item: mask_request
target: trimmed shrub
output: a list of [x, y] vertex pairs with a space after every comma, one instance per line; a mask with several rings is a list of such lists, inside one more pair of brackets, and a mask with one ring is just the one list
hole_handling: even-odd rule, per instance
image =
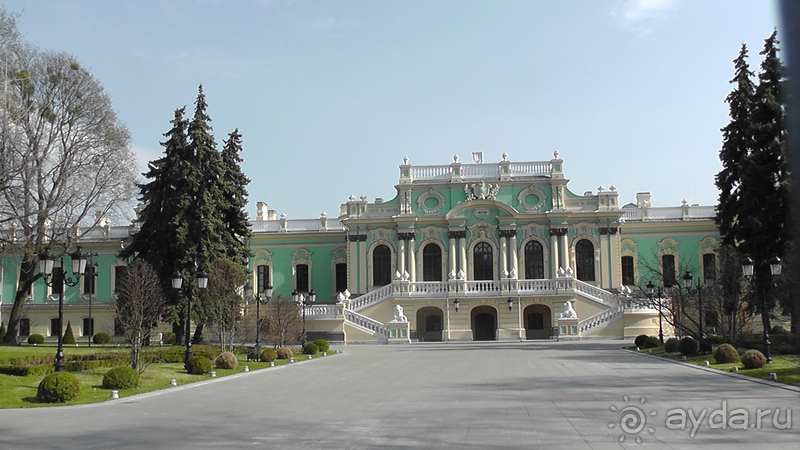
[[313, 355], [319, 352], [319, 348], [318, 347], [315, 343], [311, 342], [312, 343], [306, 343], [303, 347], [303, 354], [309, 355]]
[[171, 345], [175, 343], [175, 339], [176, 339], [175, 333], [171, 332], [164, 332], [162, 336], [162, 343], [167, 345]]
[[111, 341], [111, 337], [106, 333], [101, 332], [94, 335], [92, 340], [94, 344], [97, 344], [102, 345], [107, 344]]
[[4, 323], [0, 323], [0, 342], [2, 342], [7, 332], [6, 328]]
[[634, 340], [634, 345], [638, 347], [643, 347], [646, 340], [648, 336], [643, 334], [642, 335], [638, 335]]
[[261, 351], [261, 353], [260, 358], [262, 362], [271, 362], [276, 360], [277, 358], [277, 352], [275, 349], [271, 348], [266, 348]]
[[323, 339], [318, 339], [314, 341], [314, 344], [316, 344], [320, 352], [326, 352], [329, 350], [330, 346], [327, 340]]
[[199, 375], [205, 374], [209, 372], [214, 368], [212, 363], [210, 359], [206, 357], [202, 356], [194, 356], [189, 359], [185, 366], [186, 371], [190, 374]]
[[688, 336], [681, 339], [679, 343], [679, 350], [682, 355], [693, 355], [697, 354], [699, 348], [699, 344], [693, 337]]
[[216, 357], [215, 362], [215, 367], [222, 369], [235, 369], [238, 365], [238, 359], [234, 353], [230, 352], [223, 352]]
[[293, 357], [293, 354], [291, 349], [286, 347], [282, 347], [276, 350], [277, 358], [278, 359], [280, 359], [287, 360]]
[[665, 352], [672, 353], [678, 352], [679, 350], [680, 339], [674, 337], [670, 338], [666, 341], [664, 346]]
[[660, 346], [661, 344], [658, 338], [653, 336], [650, 336], [645, 339], [644, 346], [644, 348], [649, 349], [656, 348]]
[[44, 402], [51, 403], [57, 403], [69, 401], [78, 396], [81, 390], [81, 386], [79, 380], [74, 374], [67, 372], [55, 372], [48, 375], [39, 383], [37, 391], [37, 397]]
[[733, 346], [729, 344], [721, 344], [714, 352], [714, 357], [715, 361], [719, 364], [732, 363], [738, 361], [739, 357], [737, 350]]
[[44, 336], [40, 334], [31, 334], [28, 338], [27, 342], [30, 344], [35, 344], [39, 345], [44, 344], [45, 340]]
[[71, 327], [71, 322], [68, 322], [68, 325], [64, 334], [62, 341], [64, 345], [73, 345], [76, 343], [75, 338], [73, 331]]
[[122, 366], [114, 367], [105, 374], [102, 381], [102, 386], [107, 389], [130, 389], [139, 386], [141, 379], [138, 372], [130, 367]]
[[767, 362], [766, 357], [758, 350], [748, 350], [742, 355], [741, 360], [743, 364], [746, 369], [755, 369], [763, 367]]

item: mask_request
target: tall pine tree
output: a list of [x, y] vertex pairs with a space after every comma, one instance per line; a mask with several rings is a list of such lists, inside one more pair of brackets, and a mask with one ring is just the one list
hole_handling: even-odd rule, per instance
[[789, 237], [789, 206], [782, 81], [783, 67], [778, 57], [777, 33], [773, 32], [760, 53], [763, 57], [755, 90], [749, 80], [751, 75], [746, 62], [747, 54], [745, 46], [735, 61], [736, 73], [733, 82], [737, 86], [726, 99], [730, 108], [731, 123], [723, 129], [723, 146], [720, 152], [723, 169], [717, 176], [716, 182], [720, 192], [717, 220], [724, 243], [732, 244], [742, 253], [750, 256], [754, 262], [754, 288], [749, 299], [751, 308], [762, 315], [762, 325], [766, 331], [770, 328], [769, 313], [775, 306], [775, 297], [769, 293], [773, 282], [768, 262], [775, 256], [782, 257]]
[[224, 141], [224, 146], [222, 152], [222, 157], [225, 170], [223, 178], [222, 190], [225, 207], [222, 212], [224, 224], [227, 232], [226, 237], [227, 256], [234, 261], [247, 265], [250, 254], [247, 243], [251, 236], [248, 215], [245, 210], [248, 193], [246, 187], [250, 181], [242, 171], [240, 166], [243, 159], [238, 155], [242, 150], [241, 136], [236, 128], [229, 136], [228, 140]]

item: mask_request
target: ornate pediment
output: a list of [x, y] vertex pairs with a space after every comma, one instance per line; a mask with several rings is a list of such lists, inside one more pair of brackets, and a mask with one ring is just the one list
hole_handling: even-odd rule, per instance
[[483, 182], [479, 183], [467, 184], [464, 187], [467, 201], [478, 200], [496, 200], [499, 192], [499, 185]]

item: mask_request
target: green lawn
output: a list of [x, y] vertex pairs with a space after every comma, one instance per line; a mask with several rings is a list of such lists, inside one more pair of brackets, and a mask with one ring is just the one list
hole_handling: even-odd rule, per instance
[[[102, 378], [111, 367], [104, 367], [75, 373], [82, 385], [81, 394], [74, 400], [66, 403], [56, 404], [40, 403], [36, 395], [38, 384], [44, 376], [40, 375], [21, 377], [0, 374], [0, 408], [20, 408], [95, 403], [110, 399], [111, 390], [102, 388]], [[119, 390], [119, 398], [169, 388], [169, 381], [174, 378], [179, 386], [211, 379], [210, 375], [191, 375], [186, 372], [181, 362], [171, 364], [151, 364], [142, 375], [142, 384], [135, 389]], [[0, 360], [11, 357], [54, 352], [56, 347], [32, 346], [0, 347]], [[242, 372], [246, 364], [250, 370], [269, 369], [269, 363], [257, 362], [246, 362], [244, 356], [240, 356], [239, 366], [235, 369], [215, 369], [217, 378]], [[68, 361], [70, 354], [97, 352], [97, 347], [93, 346], [90, 350], [84, 347], [65, 349], [65, 355]], [[290, 364], [285, 360], [275, 360], [275, 366]], [[104, 351], [127, 351], [124, 349], [118, 350], [115, 346], [105, 348]], [[295, 359], [296, 363], [307, 360], [307, 355]], [[322, 353], [317, 353], [314, 358], [322, 357]]]
[[[776, 373], [778, 382], [796, 386], [800, 386], [800, 356], [796, 355], [776, 355], [772, 357], [772, 362], [759, 369], [745, 369], [742, 362], [722, 364], [716, 364], [712, 353], [707, 355], [699, 355], [688, 357], [687, 362], [698, 365], [704, 365], [705, 360], [709, 362], [709, 367], [715, 369], [730, 372], [732, 367], [736, 366], [740, 374], [767, 380], [769, 379], [769, 373]], [[664, 356], [664, 352], [663, 347], [651, 349], [653, 354], [656, 355]], [[681, 360], [681, 354], [673, 353], [666, 356], [671, 359], [677, 360]], [[643, 353], [647, 353], [648, 349], [640, 349], [639, 352]]]

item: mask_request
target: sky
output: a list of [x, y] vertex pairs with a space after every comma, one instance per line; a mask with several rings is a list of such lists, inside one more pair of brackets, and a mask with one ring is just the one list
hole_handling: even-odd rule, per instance
[[634, 202], [636, 192], [651, 192], [653, 206], [678, 206], [684, 198], [691, 204], [715, 205], [718, 197], [713, 178], [719, 170], [720, 129], [730, 121], [725, 98], [732, 88], [733, 62], [743, 42], [749, 47], [751, 69], [758, 70], [763, 42], [780, 23], [776, 0], [629, 0], [421, 1], [199, 0], [193, 1], [11, 0], [2, 2], [8, 12], [21, 13], [17, 25], [27, 41], [43, 49], [69, 52], [101, 82], [130, 134], [143, 171], [148, 161], [158, 158], [175, 109], [185, 106], [192, 112], [199, 84], [203, 86], [218, 148], [235, 128], [243, 135], [242, 169], [250, 177], [248, 215], [255, 220], [255, 203], [261, 201], [290, 219], [317, 218], [323, 211], [333, 218], [350, 195], [393, 199], [403, 156], [413, 165], [446, 165], [457, 155], [469, 163], [473, 152], [483, 152], [485, 163], [497, 163], [506, 152], [510, 161], [549, 161], [557, 150], [572, 192], [579, 194], [615, 185], [622, 204]]

